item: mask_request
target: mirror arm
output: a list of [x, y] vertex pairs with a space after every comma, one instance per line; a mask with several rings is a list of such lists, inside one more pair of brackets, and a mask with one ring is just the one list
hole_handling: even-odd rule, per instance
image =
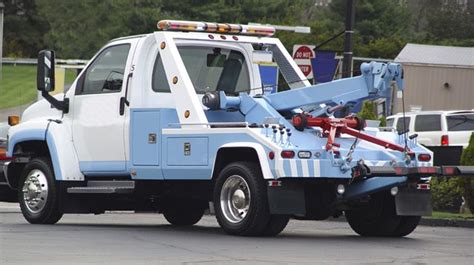
[[41, 95], [55, 108], [63, 112], [64, 113], [68, 113], [69, 111], [69, 99], [65, 97], [63, 101], [58, 100], [52, 96], [47, 92], [46, 91], [42, 91]]

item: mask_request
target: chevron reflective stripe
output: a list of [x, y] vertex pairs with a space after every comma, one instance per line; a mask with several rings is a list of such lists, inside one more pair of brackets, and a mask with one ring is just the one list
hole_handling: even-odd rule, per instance
[[279, 159], [275, 161], [276, 171], [279, 177], [321, 177], [320, 166], [320, 160], [316, 160], [304, 159], [301, 160], [297, 159]]
[[275, 161], [275, 165], [277, 176], [278, 177], [283, 177], [287, 176], [286, 172], [285, 171], [284, 164], [284, 160], [280, 159], [276, 159]]
[[320, 161], [321, 160], [313, 160], [313, 169], [314, 169], [313, 173], [313, 177], [319, 177], [321, 176]]
[[290, 173], [291, 175], [289, 176], [295, 177], [299, 176], [298, 173], [296, 160], [295, 159], [291, 159], [289, 160], [290, 164], [290, 171], [291, 169]]
[[302, 176], [305, 177], [310, 177], [308, 162], [308, 160], [300, 160], [302, 165]]

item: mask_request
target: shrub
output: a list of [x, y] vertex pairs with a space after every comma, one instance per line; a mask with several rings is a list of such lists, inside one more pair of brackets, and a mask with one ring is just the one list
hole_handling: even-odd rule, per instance
[[463, 195], [456, 179], [450, 178], [432, 178], [431, 182], [432, 202], [433, 209], [439, 211], [458, 212], [462, 201], [461, 197]]
[[[471, 213], [474, 213], [474, 181], [472, 177], [458, 177], [457, 180], [458, 185], [467, 204]], [[464, 149], [461, 157], [461, 165], [470, 166], [474, 166], [474, 133], [471, 135], [468, 147]]]
[[372, 101], [368, 100], [364, 101], [364, 102], [360, 112], [359, 112], [357, 116], [366, 120], [377, 120], [377, 117], [374, 111], [374, 104]]
[[379, 120], [380, 122], [380, 127], [385, 127], [386, 125], [386, 120], [385, 116], [382, 116], [379, 118], [378, 119], [375, 110], [375, 105], [373, 101], [368, 100], [364, 101], [364, 102], [360, 112], [356, 115], [359, 117], [364, 119], [365, 120]]

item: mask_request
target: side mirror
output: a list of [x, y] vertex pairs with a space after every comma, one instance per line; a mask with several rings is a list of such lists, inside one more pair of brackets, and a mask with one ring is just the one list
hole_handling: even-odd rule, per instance
[[37, 89], [42, 92], [49, 92], [54, 91], [55, 87], [55, 52], [51, 50], [43, 50], [38, 53], [37, 74]]
[[68, 113], [69, 109], [69, 99], [64, 97], [64, 100], [59, 100], [48, 93], [54, 91], [55, 87], [55, 55], [54, 51], [50, 50], [43, 50], [38, 53], [37, 74], [37, 90], [41, 91], [41, 95], [55, 108], [63, 112], [64, 113]]

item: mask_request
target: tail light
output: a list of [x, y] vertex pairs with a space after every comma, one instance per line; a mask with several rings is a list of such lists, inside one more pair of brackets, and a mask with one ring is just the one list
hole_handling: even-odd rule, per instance
[[291, 150], [285, 150], [281, 152], [281, 157], [284, 158], [294, 158], [295, 154], [295, 152]]
[[449, 139], [448, 135], [442, 135], [441, 138], [441, 146], [448, 146], [449, 144]]
[[419, 154], [418, 156], [418, 160], [421, 161], [426, 162], [431, 160], [431, 155], [429, 154]]
[[270, 151], [268, 155], [269, 157], [269, 159], [273, 160], [275, 156], [275, 153], [272, 151]]

